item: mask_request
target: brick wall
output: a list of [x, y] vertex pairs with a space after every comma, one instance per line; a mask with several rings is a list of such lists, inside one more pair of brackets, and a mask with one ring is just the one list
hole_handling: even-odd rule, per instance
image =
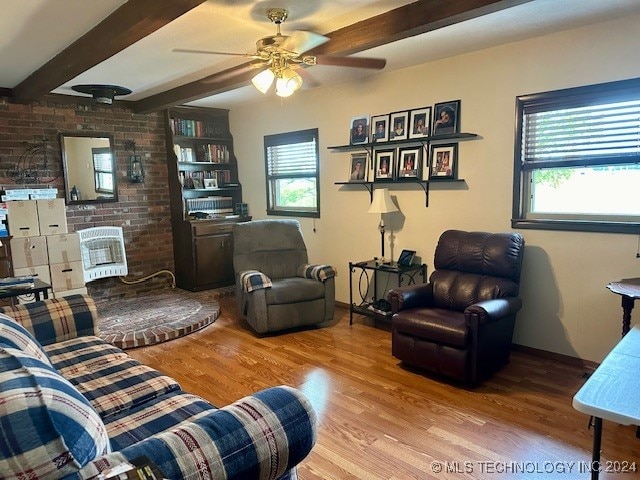
[[[117, 167], [118, 202], [67, 206], [67, 218], [70, 232], [89, 227], [104, 226], [121, 226], [124, 232], [126, 253], [129, 270], [128, 280], [135, 280], [162, 270], [173, 270], [173, 258], [163, 113], [136, 114], [117, 101], [111, 106], [99, 106], [83, 99], [69, 104], [69, 97], [50, 95], [43, 100], [26, 105], [12, 103], [8, 98], [0, 97], [0, 184], [1, 188], [43, 188], [48, 185], [58, 188], [58, 197], [65, 197], [61, 150], [59, 133], [96, 132], [113, 136]], [[93, 298], [111, 298], [159, 288], [166, 288], [170, 283], [170, 276], [163, 274], [138, 284], [126, 285], [116, 278], [102, 279], [86, 284]], [[127, 179], [128, 152], [124, 146], [126, 140], [135, 140], [137, 153], [143, 157], [145, 176], [144, 184], [130, 184]]]

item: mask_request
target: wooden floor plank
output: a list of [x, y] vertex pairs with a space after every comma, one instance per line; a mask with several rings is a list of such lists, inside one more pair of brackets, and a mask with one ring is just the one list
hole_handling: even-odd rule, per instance
[[[587, 430], [588, 418], [571, 407], [572, 397], [585, 381], [581, 367], [517, 350], [512, 352], [511, 363], [475, 390], [461, 387], [404, 366], [391, 355], [391, 340], [388, 328], [378, 328], [364, 317], [356, 316], [354, 325], [350, 326], [348, 311], [338, 307], [335, 321], [325, 328], [303, 330], [259, 337], [237, 315], [233, 297], [222, 297], [221, 314], [216, 323], [190, 335], [166, 343], [127, 351], [135, 358], [176, 378], [187, 391], [200, 395], [219, 407], [269, 386], [286, 384], [299, 388], [308, 395], [318, 416], [319, 432], [316, 446], [299, 468], [300, 480], [339, 479], [499, 479], [504, 478], [589, 479], [585, 466], [591, 455], [592, 430]], [[640, 440], [635, 438], [635, 428], [604, 422], [602, 461], [636, 462], [636, 470], [640, 469]], [[640, 471], [623, 473], [602, 473], [600, 479], [640, 479]], [[432, 461], [444, 466], [444, 471], [435, 472]], [[537, 471], [512, 471], [519, 468], [537, 468]]]

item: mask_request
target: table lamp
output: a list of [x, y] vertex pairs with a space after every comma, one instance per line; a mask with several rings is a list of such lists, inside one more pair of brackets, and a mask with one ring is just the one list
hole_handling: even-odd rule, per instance
[[385, 264], [385, 242], [384, 238], [385, 230], [384, 219], [383, 214], [399, 211], [395, 204], [393, 202], [387, 188], [382, 188], [374, 190], [374, 196], [370, 207], [367, 213], [377, 213], [381, 214], [381, 218], [379, 226], [381, 234], [381, 257], [380, 262]]

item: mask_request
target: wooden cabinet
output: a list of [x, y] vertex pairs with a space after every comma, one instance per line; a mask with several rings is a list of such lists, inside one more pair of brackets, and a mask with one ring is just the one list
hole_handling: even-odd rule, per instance
[[195, 291], [217, 288], [234, 284], [232, 227], [234, 223], [247, 219], [208, 220], [185, 221], [174, 225], [174, 253], [176, 281], [178, 287], [188, 290]]
[[242, 191], [238, 176], [237, 161], [234, 154], [232, 137], [229, 131], [227, 110], [216, 109], [179, 107], [168, 110], [166, 117], [166, 129], [171, 215], [173, 232], [176, 281], [178, 287], [194, 291], [232, 285], [234, 281], [232, 258], [232, 227], [235, 222], [248, 221], [250, 217], [235, 215], [237, 204], [242, 202]]

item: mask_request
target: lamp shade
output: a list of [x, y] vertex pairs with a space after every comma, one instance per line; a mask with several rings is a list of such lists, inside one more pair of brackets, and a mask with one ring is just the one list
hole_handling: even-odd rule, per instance
[[275, 75], [269, 68], [255, 75], [252, 79], [252, 83], [261, 93], [266, 94], [273, 82]]
[[283, 70], [281, 77], [277, 78], [276, 83], [276, 94], [282, 97], [287, 97], [291, 95], [301, 87], [303, 82], [301, 76], [291, 68], [287, 68]]
[[367, 213], [380, 213], [380, 214], [393, 212], [398, 211], [398, 209], [392, 200], [388, 188], [383, 188], [374, 190], [373, 200]]

